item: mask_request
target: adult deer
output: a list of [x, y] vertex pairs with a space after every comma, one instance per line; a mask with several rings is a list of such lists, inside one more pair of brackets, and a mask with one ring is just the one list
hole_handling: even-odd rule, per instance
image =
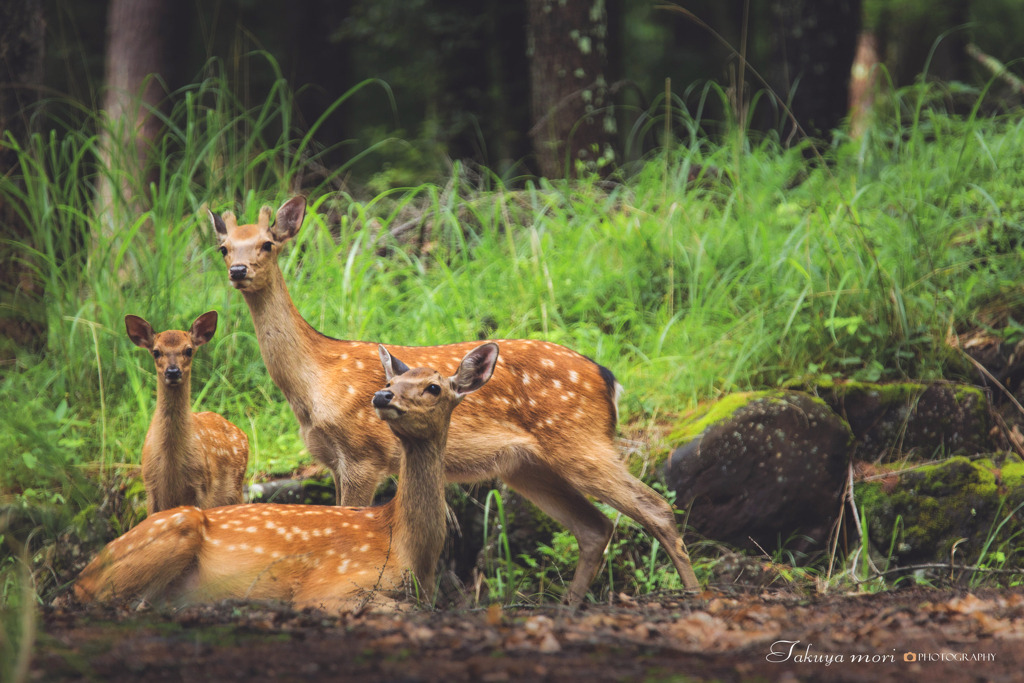
[[[448, 481], [471, 482], [499, 477], [571, 531], [579, 541], [580, 559], [566, 598], [571, 604], [581, 600], [598, 569], [614, 526], [586, 497], [593, 496], [643, 524], [664, 545], [687, 589], [699, 587], [668, 502], [629, 473], [614, 447], [620, 387], [609, 370], [562, 346], [535, 340], [498, 340], [503, 350], [494, 379], [478, 394], [468, 399], [473, 407], [453, 417], [445, 466]], [[274, 222], [271, 207], [262, 207], [256, 224], [238, 225], [233, 213], [209, 214], [233, 286], [243, 294], [252, 315], [259, 346], [270, 376], [289, 401], [309, 452], [332, 471], [341, 505], [368, 505], [381, 478], [399, 469], [399, 443], [380, 422], [372, 419], [361, 398], [382, 381], [373, 343], [339, 340], [324, 336], [306, 322], [293, 304], [277, 261], [284, 244], [297, 234], [305, 216], [306, 200], [298, 195], [281, 206]], [[451, 371], [473, 344], [463, 343], [430, 347], [392, 347], [412, 364]]]
[[82, 602], [113, 597], [168, 598], [177, 602], [193, 603], [232, 598], [286, 600], [300, 607], [343, 608], [370, 592], [400, 590], [406, 570], [411, 570], [426, 600], [431, 601], [435, 571], [446, 537], [444, 455], [452, 412], [464, 397], [482, 387], [492, 375], [499, 353], [497, 344], [489, 343], [470, 351], [450, 378], [425, 368], [410, 369], [380, 345], [379, 354], [388, 385], [373, 395], [372, 407], [400, 444], [400, 477], [395, 498], [381, 507], [361, 508], [290, 505], [240, 505], [202, 511], [194, 507], [183, 507], [153, 515], [109, 545], [84, 569], [74, 588]]
[[243, 487], [249, 452], [248, 439], [240, 429], [218, 414], [211, 412], [192, 413], [190, 390], [191, 368], [194, 351], [213, 337], [217, 323], [217, 312], [211, 311], [197, 317], [189, 332], [171, 330], [156, 334], [150, 324], [139, 316], [127, 315], [125, 320], [128, 336], [134, 344], [149, 351], [155, 362], [157, 373], [157, 403], [143, 447], [142, 472], [147, 495], [147, 512], [151, 514], [183, 505], [192, 505], [205, 509], [243, 502]]

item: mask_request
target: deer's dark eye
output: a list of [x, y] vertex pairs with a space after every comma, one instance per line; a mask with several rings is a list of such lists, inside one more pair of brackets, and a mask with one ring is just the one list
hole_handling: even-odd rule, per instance
[[441, 392], [441, 387], [435, 384], [431, 384], [426, 388], [426, 392], [427, 392], [437, 397]]
[[219, 248], [219, 252], [220, 252], [222, 256], [227, 256], [227, 248], [223, 246]]
[[154, 359], [158, 359], [161, 355], [161, 352], [157, 350], [153, 350], [152, 353]]
[[262, 250], [268, 252], [272, 251], [273, 243], [269, 241], [268, 241], [262, 244]]
[[191, 358], [193, 354], [193, 349], [191, 348], [186, 348], [184, 351], [184, 355], [189, 358]]

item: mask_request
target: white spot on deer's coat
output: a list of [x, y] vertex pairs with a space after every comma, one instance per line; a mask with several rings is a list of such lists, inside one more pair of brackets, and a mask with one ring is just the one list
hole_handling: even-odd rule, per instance
[[229, 527], [229, 525], [227, 524], [223, 524], [219, 526], [221, 527], [219, 528], [224, 529], [228, 529]]
[[524, 373], [523, 376], [523, 384], [525, 385], [530, 383], [529, 373]]
[[354, 386], [349, 385], [351, 386], [348, 387], [348, 393], [351, 394], [355, 394], [356, 392]]
[[558, 380], [553, 380], [553, 384], [556, 389], [560, 389], [561, 387], [561, 382]]
[[357, 361], [356, 364], [357, 369], [363, 369], [364, 367], [364, 365], [362, 361]]
[[360, 552], [366, 552], [369, 548], [370, 547], [369, 544], [364, 544], [364, 545], [360, 547]]
[[274, 529], [276, 525], [271, 521], [267, 521], [264, 526], [268, 529]]
[[343, 574], [348, 568], [351, 561], [347, 559], [340, 563], [338, 569], [338, 573]]
[[555, 364], [549, 359], [545, 358], [541, 360], [541, 364], [546, 367], [552, 368]]
[[578, 373], [572, 369], [569, 373], [570, 382], [571, 381], [574, 383], [578, 382]]
[[263, 554], [263, 548], [259, 546], [258, 546], [254, 548], [254, 552], [257, 554]]
[[246, 528], [246, 531], [250, 533], [255, 533], [257, 530], [258, 529], [254, 526], [250, 526]]
[[550, 418], [549, 418], [545, 420], [545, 423], [548, 425], [552, 425], [553, 423], [552, 419]]

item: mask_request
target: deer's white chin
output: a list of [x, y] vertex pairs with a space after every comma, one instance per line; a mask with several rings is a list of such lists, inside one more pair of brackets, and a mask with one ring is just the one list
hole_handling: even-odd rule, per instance
[[394, 420], [401, 416], [404, 412], [393, 406], [387, 406], [385, 407], [375, 407], [374, 409], [378, 417], [383, 420]]
[[243, 280], [230, 280], [231, 284], [234, 288], [238, 290], [243, 291], [249, 288], [252, 283], [252, 278], [247, 278]]

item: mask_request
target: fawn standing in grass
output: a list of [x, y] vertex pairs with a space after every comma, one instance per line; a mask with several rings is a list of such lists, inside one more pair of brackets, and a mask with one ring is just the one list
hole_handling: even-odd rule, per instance
[[379, 357], [385, 369], [387, 386], [373, 395], [372, 407], [401, 444], [400, 475], [396, 497], [382, 507], [364, 508], [266, 504], [230, 506], [204, 511], [188, 506], [153, 515], [107, 546], [81, 573], [74, 590], [81, 601], [119, 597], [167, 598], [191, 604], [230, 598], [287, 600], [299, 607], [343, 608], [372, 591], [401, 589], [406, 569], [411, 570], [425, 599], [432, 601], [434, 573], [446, 536], [444, 454], [452, 411], [466, 395], [482, 387], [493, 374], [499, 347], [491, 342], [469, 352], [451, 378], [424, 368], [411, 369], [379, 346]]
[[[620, 388], [610, 370], [563, 346], [535, 340], [498, 340], [503, 352], [494, 378], [481, 392], [467, 400], [474, 407], [453, 417], [445, 465], [448, 481], [472, 482], [499, 477], [576, 535], [581, 557], [565, 599], [572, 604], [582, 600], [600, 565], [613, 531], [613, 523], [586, 498], [591, 495], [643, 524], [663, 545], [687, 589], [699, 587], [677, 528], [672, 508], [664, 499], [629, 473], [614, 446]], [[337, 340], [320, 334], [304, 320], [292, 302], [277, 261], [284, 244], [297, 234], [305, 216], [306, 200], [297, 195], [280, 207], [274, 223], [271, 207], [262, 207], [257, 224], [239, 225], [230, 211], [219, 217], [208, 211], [233, 286], [245, 296], [268, 373], [290, 402], [309, 452], [332, 471], [341, 505], [368, 505], [381, 478], [399, 469], [399, 443], [378, 420], [373, 420], [361, 397], [382, 382], [374, 343]], [[450, 372], [474, 342], [430, 347], [391, 347], [408, 362]]]
[[204, 508], [243, 503], [243, 485], [249, 454], [247, 437], [241, 430], [218, 414], [210, 412], [192, 413], [190, 391], [191, 366], [194, 350], [214, 337], [218, 314], [212, 310], [196, 319], [189, 332], [173, 330], [155, 334], [150, 324], [138, 316], [127, 315], [125, 319], [128, 336], [135, 345], [150, 351], [155, 361], [157, 373], [157, 404], [143, 447], [142, 472], [147, 494], [148, 515], [185, 504]]

